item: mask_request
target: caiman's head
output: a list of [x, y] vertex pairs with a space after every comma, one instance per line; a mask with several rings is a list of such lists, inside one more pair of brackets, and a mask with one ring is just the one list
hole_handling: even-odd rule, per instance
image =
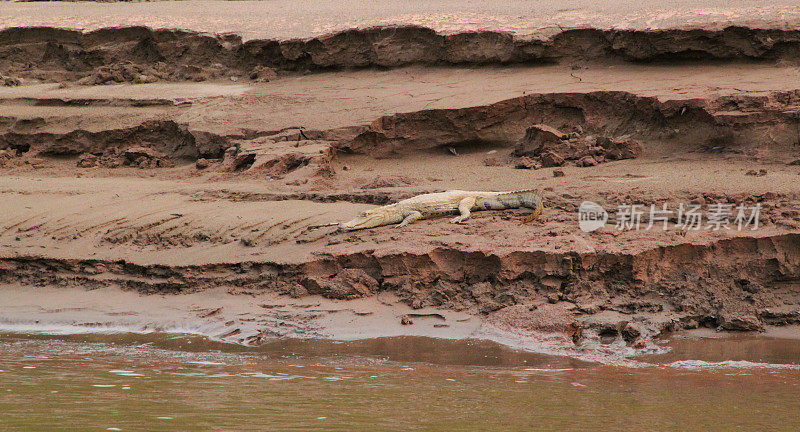
[[401, 215], [387, 207], [378, 207], [378, 208], [367, 210], [362, 212], [354, 219], [339, 224], [339, 229], [345, 231], [350, 231], [371, 228], [394, 223], [399, 223], [402, 219]]

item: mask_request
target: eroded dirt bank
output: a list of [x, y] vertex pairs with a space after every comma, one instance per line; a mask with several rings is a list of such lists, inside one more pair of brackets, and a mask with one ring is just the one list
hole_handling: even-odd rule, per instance
[[730, 27], [720, 30], [657, 30], [653, 31], [584, 29], [566, 30], [546, 39], [519, 38], [505, 32], [479, 31], [442, 35], [428, 28], [415, 26], [391, 26], [349, 30], [302, 40], [242, 40], [238, 35], [209, 35], [179, 30], [151, 29], [144, 27], [109, 28], [87, 32], [54, 28], [11, 28], [0, 31], [0, 68], [5, 72], [4, 85], [18, 85], [20, 78], [58, 82], [75, 81], [84, 84], [105, 84], [123, 82], [145, 83], [161, 80], [201, 80], [233, 77], [258, 81], [276, 79], [277, 73], [362, 68], [391, 68], [412, 65], [457, 65], [461, 66], [566, 63], [574, 66], [583, 62], [676, 62], [729, 61], [796, 62], [800, 59], [800, 35], [799, 31]]
[[[592, 165], [608, 160], [632, 158], [640, 155], [643, 142], [649, 153], [663, 155], [675, 152], [742, 155], [753, 158], [791, 163], [800, 158], [800, 92], [793, 90], [755, 96], [743, 95], [702, 98], [662, 100], [619, 91], [600, 91], [585, 93], [532, 94], [487, 105], [452, 109], [431, 109], [381, 117], [370, 124], [324, 130], [313, 130], [297, 127], [276, 131], [253, 131], [223, 135], [205, 130], [191, 129], [172, 120], [148, 120], [131, 127], [93, 130], [77, 129], [56, 133], [49, 131], [55, 128], [64, 129], [66, 120], [0, 116], [0, 150], [5, 150], [3, 163], [12, 167], [23, 163], [17, 157], [82, 157], [77, 163], [84, 166], [145, 166], [150, 163], [172, 164], [189, 161], [200, 161], [198, 167], [213, 172], [242, 172], [282, 179], [287, 175], [294, 181], [308, 181], [307, 173], [320, 178], [333, 176], [332, 160], [338, 154], [361, 154], [379, 158], [394, 157], [422, 152], [467, 149], [478, 147], [516, 150], [510, 155], [503, 153], [487, 158], [486, 163], [532, 168], [530, 157], [537, 158], [536, 166], [541, 167], [540, 158], [547, 152], [557, 161], [544, 161], [544, 166], [559, 166], [570, 160]], [[530, 135], [534, 125], [544, 125], [553, 142], [543, 146], [541, 134]], [[584, 157], [594, 154], [590, 162]]]
[[701, 326], [731, 330], [761, 330], [766, 325], [800, 324], [800, 310], [790, 307], [800, 276], [800, 237], [796, 234], [783, 234], [766, 237], [741, 237], [647, 248], [635, 252], [521, 251], [499, 254], [491, 252], [440, 247], [428, 251], [375, 254], [371, 251], [323, 257], [303, 263], [245, 262], [185, 266], [145, 265], [133, 262], [90, 259], [59, 259], [31, 256], [7, 257], [2, 260], [1, 282], [45, 286], [120, 287], [146, 293], [186, 293], [221, 286], [244, 292], [275, 292], [295, 297], [314, 295], [344, 300], [373, 296], [383, 291], [392, 292], [413, 308], [432, 306], [456, 310], [475, 308], [483, 314], [519, 304], [559, 304], [582, 317], [579, 321], [615, 333], [614, 326], [627, 321], [658, 325], [646, 331], [657, 333]]
[[707, 99], [660, 100], [655, 97], [642, 97], [626, 92], [603, 92], [548, 94], [534, 94], [483, 106], [458, 109], [427, 110], [382, 117], [371, 124], [369, 129], [344, 146], [346, 150], [380, 155], [424, 150], [437, 146], [457, 146], [479, 142], [506, 146], [518, 144], [526, 129], [535, 124], [546, 124], [566, 133], [625, 136], [677, 146], [683, 151], [736, 152], [762, 157], [768, 153], [786, 155], [796, 151], [800, 138], [798, 127], [800, 123], [800, 93], [793, 91], [752, 97], [745, 95]]
[[[130, 325], [170, 324], [169, 307], [181, 309], [181, 322], [205, 334], [239, 343], [259, 344], [271, 337], [358, 337], [411, 334], [445, 337], [488, 337], [511, 344], [594, 359], [656, 351], [655, 339], [675, 330], [701, 328], [752, 332], [800, 323], [800, 195], [800, 97], [794, 75], [798, 38], [794, 32], [732, 28], [721, 31], [566, 31], [546, 40], [524, 40], [500, 33], [437, 34], [421, 27], [356, 30], [302, 41], [250, 41], [167, 30], [113, 29], [85, 33], [50, 29], [12, 29], [0, 34], [0, 51], [14, 71], [25, 58], [42, 80], [70, 81], [92, 76], [80, 86], [29, 83], [0, 90], [0, 284], [34, 303], [0, 310], [0, 323], [41, 320], [56, 325], [112, 325], [130, 312], [149, 318], [124, 322]], [[523, 225], [527, 210], [477, 211], [464, 225], [442, 219], [424, 220], [402, 229], [383, 227], [351, 233], [338, 233], [328, 224], [348, 219], [366, 209], [423, 193], [457, 188], [473, 190], [543, 189], [546, 209], [540, 221]], [[681, 230], [673, 213], [666, 230], [617, 230], [612, 222], [591, 234], [578, 229], [577, 209], [587, 199], [611, 211], [623, 204], [662, 205], [762, 205], [759, 229]], [[196, 76], [170, 69], [160, 80], [223, 79], [209, 82], [96, 85], [96, 73], [112, 73], [121, 59], [169, 68], [198, 67]], [[103, 311], [101, 296], [106, 294], [134, 310]], [[93, 307], [80, 306], [85, 288], [93, 291]], [[61, 310], [50, 296], [74, 305]], [[154, 310], [136, 309], [137, 297]], [[248, 82], [231, 83], [230, 73]], [[163, 295], [175, 305], [158, 304]], [[375, 70], [412, 64], [413, 68]]]

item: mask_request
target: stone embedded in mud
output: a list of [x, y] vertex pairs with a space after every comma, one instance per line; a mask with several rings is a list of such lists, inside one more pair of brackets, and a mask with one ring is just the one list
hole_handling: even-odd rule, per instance
[[719, 327], [724, 330], [733, 331], [762, 331], [764, 327], [763, 323], [757, 316], [749, 314], [743, 314], [725, 311], [726, 312], [721, 313], [717, 320]]
[[527, 129], [525, 136], [517, 145], [513, 154], [518, 157], [541, 162], [541, 166], [548, 167], [562, 166], [566, 161], [573, 161], [576, 166], [583, 167], [594, 166], [607, 160], [615, 160], [633, 158], [639, 155], [642, 149], [638, 142], [626, 137], [616, 139], [607, 137], [580, 136], [578, 132], [574, 132], [567, 134], [546, 125], [535, 125]]
[[638, 157], [642, 152], [642, 146], [636, 141], [626, 137], [616, 139], [603, 136], [598, 136], [595, 141], [595, 145], [601, 149], [598, 154], [608, 159], [615, 160], [630, 159]]
[[538, 169], [542, 167], [542, 162], [539, 160], [533, 159], [526, 156], [522, 156], [517, 160], [515, 164], [515, 168], [520, 169]]
[[483, 161], [484, 166], [501, 166], [502, 164], [498, 158], [493, 156], [488, 156], [490, 157], [486, 157]]
[[550, 126], [542, 124], [537, 124], [527, 128], [523, 141], [532, 146], [539, 147], [546, 147], [550, 145], [557, 145], [563, 140], [569, 139], [568, 135]]
[[[469, 288], [469, 292], [474, 302], [477, 304], [479, 312], [485, 314], [499, 310], [508, 305], [504, 305], [497, 301], [496, 297], [497, 292], [489, 282], [479, 282], [474, 284]], [[437, 287], [444, 285], [452, 286], [452, 284], [444, 284], [440, 281], [437, 285]]]
[[108, 84], [129, 83], [140, 84], [158, 82], [160, 74], [153, 68], [128, 62], [129, 63], [120, 63], [107, 66], [101, 66], [76, 82], [80, 85], [101, 85]]
[[256, 159], [256, 153], [240, 153], [235, 156], [231, 162], [230, 167], [231, 171], [240, 171], [245, 170], [252, 166]]
[[120, 156], [123, 165], [141, 168], [152, 168], [169, 166], [170, 164], [166, 159], [164, 154], [153, 148], [141, 146], [135, 146], [122, 150]]
[[10, 149], [3, 149], [5, 150], [0, 150], [0, 167], [4, 167], [17, 156], [18, 156], [18, 152], [16, 150]]
[[749, 176], [757, 176], [759, 177], [764, 176], [768, 173], [766, 169], [760, 169], [758, 170], [748, 170], [745, 174]]
[[642, 336], [643, 332], [642, 328], [638, 324], [626, 322], [621, 323], [619, 332], [622, 337], [627, 343], [631, 344], [633, 343]]
[[172, 164], [165, 156], [164, 154], [153, 148], [141, 146], [133, 146], [123, 150], [116, 147], [110, 147], [105, 150], [102, 155], [98, 155], [90, 153], [85, 153], [81, 155], [76, 165], [83, 168], [102, 166], [108, 168], [117, 168], [121, 166], [129, 166], [139, 168], [154, 168], [171, 166]]
[[295, 283], [287, 290], [287, 292], [291, 298], [299, 298], [309, 295], [308, 291], [303, 285]]
[[588, 167], [595, 166], [599, 163], [598, 162], [593, 156], [585, 156], [576, 162], [576, 166], [581, 167]]
[[257, 82], [268, 82], [277, 78], [277, 74], [276, 70], [270, 67], [260, 65], [253, 68], [249, 75], [250, 80]]
[[195, 162], [196, 169], [201, 170], [208, 168], [210, 165], [210, 161], [204, 158], [200, 158]]
[[20, 86], [22, 83], [20, 79], [8, 76], [6, 76], [0, 75], [0, 86], [9, 87], [13, 87]]
[[265, 162], [259, 166], [265, 173], [274, 178], [281, 178], [290, 172], [307, 165], [311, 162], [311, 157], [305, 154], [298, 152], [291, 152]]
[[353, 299], [376, 293], [379, 286], [377, 281], [362, 270], [354, 269], [344, 269], [331, 277], [306, 277], [300, 282], [309, 294], [319, 294], [329, 298], [340, 299]]
[[570, 305], [562, 303], [552, 304], [550, 302], [537, 305], [515, 305], [504, 308], [490, 315], [487, 320], [493, 325], [504, 330], [515, 331], [532, 334], [553, 333], [562, 334], [572, 339], [580, 326], [574, 316]]
[[93, 154], [87, 153], [81, 155], [77, 163], [77, 167], [85, 168], [97, 166], [99, 162], [99, 157]]
[[566, 159], [559, 154], [553, 151], [546, 151], [539, 156], [539, 158], [543, 167], [557, 167], [563, 165]]

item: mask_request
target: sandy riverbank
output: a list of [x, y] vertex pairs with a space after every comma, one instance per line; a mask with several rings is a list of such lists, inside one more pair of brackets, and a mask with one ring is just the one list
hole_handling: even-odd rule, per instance
[[[659, 350], [654, 340], [675, 331], [698, 328], [757, 332], [800, 322], [797, 288], [800, 277], [799, 125], [800, 101], [796, 78], [799, 40], [795, 31], [734, 29], [707, 31], [620, 32], [599, 30], [560, 33], [544, 42], [526, 42], [498, 32], [446, 35], [417, 27], [358, 31], [302, 41], [238, 45], [237, 38], [126, 28], [89, 33], [35, 29], [2, 33], [0, 61], [14, 86], [0, 87], [0, 282], [0, 321], [6, 325], [92, 326], [190, 331], [237, 343], [258, 344], [271, 337], [353, 338], [406, 335], [452, 338], [483, 337], [531, 349], [589, 359], [619, 358]], [[348, 219], [368, 208], [423, 193], [449, 189], [510, 190], [525, 188], [543, 189], [546, 209], [541, 219], [525, 226], [526, 210], [481, 211], [459, 226], [442, 219], [424, 220], [403, 229], [385, 227], [349, 233], [314, 226]], [[759, 229], [679, 230], [673, 215], [668, 230], [617, 230], [613, 223], [590, 234], [579, 229], [576, 210], [587, 199], [611, 211], [624, 204], [762, 205]], [[536, 124], [558, 129], [564, 136], [539, 133]], [[444, 58], [431, 46], [449, 47]]]

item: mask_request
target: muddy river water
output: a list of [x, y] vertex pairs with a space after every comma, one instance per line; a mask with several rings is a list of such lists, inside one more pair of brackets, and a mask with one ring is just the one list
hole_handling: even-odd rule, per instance
[[800, 342], [775, 339], [674, 340], [668, 354], [641, 359], [642, 367], [600, 365], [564, 358], [522, 352], [483, 341], [451, 341], [423, 338], [390, 338], [347, 342], [280, 340], [257, 349], [221, 344], [193, 336], [171, 335], [83, 335], [51, 336], [27, 334], [1, 334], [0, 339], [0, 430], [5, 431], [133, 431], [370, 430], [435, 430], [439, 431], [504, 430], [570, 431], [575, 430], [641, 431], [730, 430], [798, 430], [800, 424]]

